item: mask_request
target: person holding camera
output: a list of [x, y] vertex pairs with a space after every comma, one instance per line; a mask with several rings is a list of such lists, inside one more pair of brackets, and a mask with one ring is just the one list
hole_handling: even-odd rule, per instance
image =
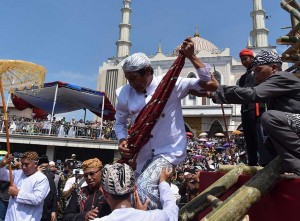
[[87, 186], [87, 184], [83, 176], [83, 171], [81, 168], [77, 168], [72, 170], [72, 176], [69, 178], [67, 180], [64, 187], [62, 194], [62, 196], [68, 199], [70, 199], [69, 198], [74, 190], [78, 190], [77, 189], [82, 187]]
[[[49, 183], [47, 177], [43, 173], [38, 170], [38, 163], [39, 157], [36, 152], [25, 152], [21, 158], [22, 170], [13, 170], [13, 185], [9, 187], [8, 192], [10, 196], [8, 208], [5, 219], [7, 221], [14, 221], [18, 220], [27, 221], [40, 221], [42, 217], [43, 206], [43, 202], [50, 190]], [[8, 164], [10, 164], [13, 158], [11, 154], [5, 156], [0, 163], [0, 180], [4, 180], [9, 181], [9, 171], [4, 167]]]
[[99, 190], [101, 183], [101, 175], [102, 163], [98, 158], [95, 158], [84, 161], [82, 165], [83, 172], [83, 176], [87, 184], [87, 186], [78, 189], [78, 191], [73, 191], [70, 199], [69, 203], [64, 212], [63, 221], [86, 221], [95, 219], [97, 217], [101, 217], [109, 214], [111, 211], [110, 207], [104, 199], [102, 194]]

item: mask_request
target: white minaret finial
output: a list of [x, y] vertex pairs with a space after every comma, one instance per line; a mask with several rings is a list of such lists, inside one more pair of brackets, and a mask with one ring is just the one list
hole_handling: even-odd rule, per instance
[[265, 17], [266, 13], [262, 8], [262, 0], [253, 0], [253, 12], [252, 10], [251, 15], [253, 22], [253, 29], [250, 33], [250, 34], [252, 37], [253, 48], [254, 47], [269, 47], [268, 42], [268, 36], [269, 30], [265, 28]]
[[130, 53], [130, 48], [132, 44], [131, 45], [130, 38], [130, 31], [131, 27], [130, 23], [130, 19], [131, 7], [130, 9], [131, 0], [123, 0], [124, 7], [121, 9], [122, 15], [122, 23], [120, 23], [119, 28], [119, 39], [116, 43], [117, 47], [117, 57], [124, 57], [129, 55]]

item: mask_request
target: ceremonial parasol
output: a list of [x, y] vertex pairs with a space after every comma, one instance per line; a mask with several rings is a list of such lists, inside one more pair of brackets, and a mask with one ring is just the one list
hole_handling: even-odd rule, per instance
[[[7, 151], [10, 155], [10, 148], [8, 128], [8, 118], [6, 110], [6, 106], [4, 96], [4, 89], [10, 93], [17, 89], [32, 88], [30, 87], [34, 86], [38, 88], [42, 86], [44, 82], [46, 70], [44, 67], [29, 62], [18, 60], [0, 60], [0, 89], [3, 108], [5, 126], [6, 130]], [[11, 186], [12, 184], [12, 174], [11, 165], [9, 165], [10, 181]]]
[[215, 136], [220, 136], [218, 137], [226, 136], [222, 133], [216, 133]]

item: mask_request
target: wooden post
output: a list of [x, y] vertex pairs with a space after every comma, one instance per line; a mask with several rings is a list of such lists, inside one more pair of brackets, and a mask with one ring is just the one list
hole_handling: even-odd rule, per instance
[[263, 169], [261, 170], [253, 177], [233, 194], [225, 200], [223, 204], [214, 210], [200, 221], [238, 221], [244, 218], [244, 217], [252, 205], [260, 200], [262, 196], [266, 194], [275, 184], [279, 178], [281, 173], [281, 160], [278, 156]]
[[206, 189], [196, 197], [185, 205], [185, 206], [180, 209], [179, 214], [179, 220], [182, 221], [186, 221], [191, 220], [200, 212], [207, 208], [209, 205], [209, 203], [207, 199], [207, 195], [212, 195], [218, 197], [225, 193], [228, 189], [234, 185], [238, 180], [239, 175], [241, 175], [243, 170], [244, 164], [240, 164], [223, 176], [209, 187]]

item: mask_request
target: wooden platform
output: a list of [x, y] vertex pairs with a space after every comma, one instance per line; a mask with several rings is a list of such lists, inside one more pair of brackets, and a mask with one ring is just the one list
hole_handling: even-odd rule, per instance
[[[280, 180], [274, 187], [269, 194], [268, 194], [252, 207], [248, 213], [250, 217], [250, 221], [264, 221], [268, 220], [277, 221], [300, 221], [300, 179], [294, 179], [292, 180]], [[224, 173], [214, 172], [208, 172], [202, 171], [200, 177], [200, 193], [214, 182], [224, 175]], [[251, 178], [251, 176], [245, 175], [240, 175], [237, 183], [227, 192], [219, 199], [224, 200], [234, 192]], [[198, 221], [202, 218], [212, 210], [209, 208], [200, 213], [198, 217]]]

